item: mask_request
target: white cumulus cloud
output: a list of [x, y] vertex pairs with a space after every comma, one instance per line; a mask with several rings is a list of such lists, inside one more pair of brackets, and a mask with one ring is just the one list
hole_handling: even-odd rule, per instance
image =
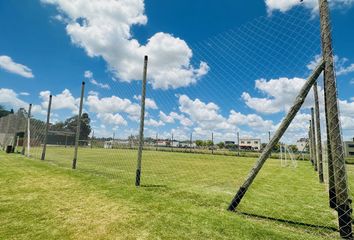
[[145, 120], [145, 122], [144, 122], [146, 126], [157, 127], [163, 126], [165, 125], [164, 122], [155, 120], [150, 118], [150, 119]]
[[[16, 93], [13, 89], [1, 88], [0, 89], [0, 104], [10, 108], [14, 109], [15, 111], [21, 108], [23, 108], [28, 109], [29, 105], [30, 104], [20, 99], [19, 96], [21, 94]], [[45, 115], [46, 111], [39, 105], [33, 104], [32, 107], [32, 113], [35, 114], [40, 114]]]
[[[242, 98], [245, 102], [247, 106], [261, 113], [270, 114], [277, 113], [283, 111], [287, 111], [292, 105], [301, 88], [302, 88], [306, 81], [305, 79], [299, 78], [287, 78], [283, 78], [267, 80], [265, 79], [260, 79], [255, 81], [255, 86], [257, 90], [259, 90], [261, 94], [265, 95], [265, 97], [252, 97], [249, 93], [245, 92], [242, 94]], [[305, 106], [309, 106], [309, 105], [313, 99], [313, 95], [310, 91], [308, 97], [305, 103]]]
[[110, 113], [98, 113], [97, 116], [104, 124], [117, 125], [127, 125], [127, 121], [118, 113], [114, 114]]
[[203, 129], [222, 129], [233, 128], [228, 124], [227, 124], [226, 120], [219, 112], [219, 106], [212, 102], [205, 103], [198, 99], [192, 100], [186, 95], [180, 95], [179, 98], [179, 110], [183, 113], [189, 116], [192, 121], [196, 123]]
[[[179, 110], [184, 114], [190, 117], [188, 124], [183, 126], [195, 126], [194, 131], [201, 135], [208, 135], [212, 131], [227, 136], [234, 134], [236, 129], [242, 126], [247, 126], [255, 132], [266, 131], [273, 129], [273, 122], [269, 120], [265, 120], [260, 116], [256, 114], [245, 114], [231, 110], [228, 116], [223, 116], [220, 112], [220, 107], [212, 102], [206, 103], [198, 99], [193, 100], [185, 95], [179, 96]], [[177, 114], [172, 112], [171, 114], [167, 115], [160, 111], [160, 118], [163, 120], [172, 122], [172, 119], [178, 119]]]
[[179, 114], [175, 112], [172, 112], [168, 115], [167, 116], [164, 112], [160, 111], [159, 116], [160, 116], [160, 120], [165, 123], [175, 123], [175, 120], [178, 120], [182, 126], [188, 127], [193, 125], [195, 123], [188, 118], [182, 114]]
[[84, 72], [84, 77], [89, 80], [92, 84], [99, 87], [99, 88], [106, 89], [110, 89], [110, 85], [108, 84], [106, 84], [99, 82], [93, 78], [93, 73], [90, 71], [88, 70]]
[[103, 113], [127, 113], [131, 119], [136, 120], [139, 118], [140, 114], [140, 107], [137, 103], [133, 103], [128, 99], [123, 99], [116, 96], [115, 96], [100, 98], [96, 95], [89, 95], [87, 98], [86, 104], [91, 112], [102, 114]]
[[[336, 70], [336, 76], [346, 75], [354, 72], [354, 63], [348, 64], [348, 59], [344, 57], [342, 58], [335, 54], [334, 59]], [[307, 67], [309, 70], [313, 70], [318, 66], [322, 59], [322, 56], [320, 55], [316, 55], [312, 61], [307, 65]]]
[[93, 78], [93, 73], [91, 71], [87, 70], [84, 72], [84, 77], [89, 79], [92, 78]]
[[66, 20], [66, 30], [73, 43], [83, 48], [90, 57], [94, 57], [101, 56], [108, 64], [109, 68], [115, 75], [120, 80], [129, 82], [141, 79], [142, 73], [143, 55], [149, 55], [148, 78], [153, 87], [163, 89], [185, 87], [195, 83], [208, 72], [209, 68], [205, 62], [200, 62], [199, 66], [192, 66], [191, 61], [193, 55], [192, 51], [184, 40], [167, 33], [159, 32], [150, 37], [145, 45], [139, 43], [137, 39], [134, 39], [131, 30], [132, 26], [137, 25], [143, 25], [147, 24], [147, 17], [145, 14], [144, 0], [93, 0], [89, 1], [83, 0], [42, 0], [43, 3], [54, 4], [62, 15], [64, 15]]
[[[268, 13], [270, 13], [277, 10], [278, 11], [283, 12], [283, 13], [288, 11], [294, 7], [300, 5], [304, 6], [304, 7], [309, 9], [313, 11], [311, 12], [316, 12], [318, 9], [318, 0], [305, 0], [302, 2], [299, 0], [265, 0], [265, 2], [267, 9]], [[354, 2], [354, 0], [330, 0], [328, 1], [331, 7], [340, 8], [347, 8], [352, 6]]]
[[[153, 99], [149, 98], [145, 98], [145, 106], [147, 109], [151, 109], [155, 110], [159, 108], [158, 107], [156, 103]], [[135, 94], [133, 98], [136, 100], [142, 101], [141, 100], [141, 95], [138, 96], [136, 95]]]
[[[52, 109], [55, 110], [67, 109], [71, 110], [74, 114], [78, 113], [80, 98], [75, 98], [72, 94], [69, 89], [64, 89], [61, 93], [52, 96]], [[42, 101], [42, 106], [45, 110], [47, 108], [49, 101], [49, 97], [51, 93], [51, 92], [47, 90], [48, 91], [40, 91], [39, 96]]]
[[354, 63], [351, 64], [347, 66], [340, 66], [336, 73], [337, 73], [337, 76], [344, 75], [354, 72]]
[[273, 122], [269, 120], [264, 120], [263, 118], [256, 114], [242, 114], [242, 113], [232, 110], [231, 109], [230, 114], [228, 121], [231, 124], [239, 126], [247, 126], [257, 131], [268, 131], [272, 129], [273, 127]]
[[98, 86], [99, 88], [106, 89], [110, 89], [110, 85], [108, 84], [104, 84], [95, 80], [96, 79], [90, 79], [90, 83], [92, 83], [94, 85]]
[[0, 104], [6, 105], [16, 109], [21, 108], [26, 108], [28, 107], [28, 103], [18, 98], [18, 95], [14, 90], [5, 88], [0, 88]]
[[1, 55], [3, 56], [0, 56], [0, 68], [1, 68], [7, 71], [21, 76], [27, 78], [34, 78], [34, 76], [31, 69], [28, 67], [22, 64], [14, 62], [11, 57], [5, 55]]

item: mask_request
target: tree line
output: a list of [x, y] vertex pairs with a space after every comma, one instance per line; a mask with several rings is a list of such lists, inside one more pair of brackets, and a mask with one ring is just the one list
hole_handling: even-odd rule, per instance
[[[60, 121], [54, 124], [51, 124], [49, 129], [52, 131], [56, 131], [69, 132], [76, 133], [78, 115], [76, 115], [66, 119], [65, 121]], [[90, 127], [91, 120], [88, 114], [87, 113], [83, 113], [81, 117], [80, 130], [80, 135], [79, 139], [84, 141], [89, 139], [89, 136], [92, 130], [91, 125]]]
[[14, 110], [12, 109], [9, 110], [5, 109], [5, 107], [1, 105], [0, 106], [0, 118], [3, 117], [8, 116], [6, 115], [13, 114], [14, 112]]

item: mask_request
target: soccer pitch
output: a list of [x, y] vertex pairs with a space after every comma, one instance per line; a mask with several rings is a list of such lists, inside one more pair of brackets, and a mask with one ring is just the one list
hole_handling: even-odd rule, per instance
[[[32, 159], [16, 155], [6, 155], [1, 152], [1, 202], [6, 204], [1, 204], [0, 236], [10, 236], [20, 229], [21, 236], [32, 238], [37, 231], [38, 236], [53, 238], [65, 227], [68, 239], [118, 238], [133, 239], [258, 239], [332, 239], [338, 237], [336, 212], [329, 208], [326, 185], [318, 183], [318, 176], [308, 161], [299, 161], [296, 168], [291, 166], [281, 167], [279, 160], [269, 159], [252, 186], [236, 213], [227, 212], [226, 209], [237, 188], [242, 182], [255, 162], [256, 158], [238, 158], [230, 156], [168, 152], [144, 151], [142, 169], [142, 186], [138, 188], [134, 187], [137, 151], [133, 150], [79, 148], [77, 170], [70, 170], [74, 148], [48, 147], [46, 159], [43, 163], [39, 160], [41, 149], [31, 148]], [[354, 184], [354, 166], [348, 164], [348, 173], [352, 187]], [[31, 213], [22, 219], [16, 215], [20, 209], [25, 209], [21, 204], [26, 204], [26, 212]], [[67, 216], [61, 212], [61, 205], [65, 207]], [[51, 208], [48, 201], [52, 204], [55, 199], [55, 207]], [[30, 200], [27, 194], [37, 196]], [[88, 226], [77, 226], [81, 222]], [[47, 211], [54, 219], [48, 218]], [[104, 198], [107, 203], [99, 199]], [[55, 222], [61, 220], [62, 224]], [[119, 220], [115, 219], [119, 215]]]

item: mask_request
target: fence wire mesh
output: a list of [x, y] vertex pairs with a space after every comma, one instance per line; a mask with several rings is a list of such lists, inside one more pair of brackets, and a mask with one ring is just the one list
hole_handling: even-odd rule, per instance
[[[141, 179], [141, 187], [171, 188], [180, 189], [180, 194], [191, 201], [195, 200], [208, 207], [226, 206], [227, 202], [233, 198], [236, 188], [241, 185], [269, 140], [269, 133], [274, 134], [305, 81], [319, 62], [313, 58], [321, 53], [321, 36], [318, 19], [314, 19], [301, 9], [296, 9], [285, 15], [275, 13], [272, 17], [261, 17], [245, 25], [192, 45], [195, 66], [202, 62], [208, 62], [209, 74], [188, 88], [178, 88], [168, 91], [156, 90], [152, 84], [147, 84], [147, 92]], [[335, 210], [339, 212], [339, 219], [348, 217], [353, 196], [347, 185], [354, 185], [354, 166], [345, 164], [341, 129], [339, 119], [337, 94], [335, 82], [326, 82], [325, 90], [321, 76], [318, 81], [319, 106], [316, 110], [320, 118], [321, 130], [313, 129], [309, 132], [323, 138], [308, 137], [309, 121], [311, 117], [310, 107], [314, 107], [314, 95], [311, 90], [303, 106], [271, 154], [237, 210], [238, 214], [277, 221], [283, 230], [295, 233], [301, 228], [306, 228], [303, 239], [318, 238], [337, 238], [342, 227], [348, 229], [343, 223], [339, 226]], [[100, 96], [94, 85], [86, 84], [84, 104], [78, 147], [77, 170], [117, 180], [121, 184], [134, 185], [136, 174], [139, 143], [139, 120], [142, 82], [138, 81], [130, 83], [112, 81], [108, 96]], [[0, 143], [3, 150], [12, 145], [11, 151], [22, 152], [27, 156], [36, 159], [41, 159], [45, 139], [46, 115], [33, 113], [28, 122], [27, 110], [21, 109], [16, 113], [0, 118]], [[65, 121], [61, 115], [60, 104], [54, 94], [48, 131], [45, 162], [71, 169], [74, 156], [78, 108], [74, 108], [71, 116]], [[324, 183], [320, 183], [318, 174], [311, 165], [310, 160], [318, 164], [321, 153], [323, 159], [322, 164]], [[334, 178], [336, 210], [330, 209], [328, 197], [332, 178]], [[323, 139], [322, 149], [317, 156], [308, 151], [314, 151]], [[267, 119], [267, 114], [275, 114], [279, 123]], [[255, 88], [261, 94], [254, 98], [249, 92]], [[291, 149], [291, 143], [299, 139], [299, 147]], [[325, 53], [324, 59], [333, 55], [329, 48]], [[222, 108], [225, 101], [232, 102], [231, 107]], [[154, 102], [156, 95], [164, 102]], [[325, 73], [331, 71], [326, 64]], [[329, 162], [335, 166], [331, 171]], [[328, 152], [328, 138], [331, 146]], [[48, 108], [45, 102], [43, 109]], [[79, 87], [75, 92], [79, 95]]]

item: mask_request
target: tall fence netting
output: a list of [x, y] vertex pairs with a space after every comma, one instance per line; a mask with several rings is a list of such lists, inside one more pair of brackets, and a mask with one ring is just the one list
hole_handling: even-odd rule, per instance
[[[196, 195], [198, 199], [218, 199], [221, 205], [225, 207], [245, 178], [274, 132], [290, 107], [284, 105], [288, 99], [296, 100], [292, 90], [282, 86], [291, 83], [301, 87], [310, 74], [317, 63], [315, 57], [321, 53], [319, 21], [300, 9], [296, 9], [285, 15], [276, 13], [272, 16], [258, 18], [239, 28], [231, 30], [192, 45], [194, 63], [207, 62], [210, 68], [209, 73], [197, 83], [187, 88], [178, 88], [170, 91], [156, 90], [148, 83], [147, 88], [147, 98], [154, 99], [155, 94], [164, 101], [146, 107], [141, 179], [141, 187], [178, 188], [192, 202]], [[334, 210], [328, 207], [328, 186], [329, 182], [326, 126], [324, 117], [323, 82], [321, 76], [318, 81], [320, 102], [323, 148], [323, 165], [324, 183], [319, 183], [317, 172], [313, 171], [310, 161], [308, 130], [310, 117], [310, 109], [313, 105], [313, 94], [311, 89], [303, 106], [264, 166], [238, 209], [239, 214], [279, 221], [286, 231], [296, 232], [298, 227], [306, 228], [308, 236], [330, 238], [337, 237], [338, 221]], [[113, 98], [100, 96], [93, 85], [86, 84], [85, 93], [84, 113], [91, 117], [89, 134], [80, 135], [78, 146], [77, 170], [116, 180], [121, 184], [134, 186], [136, 175], [139, 135], [140, 98], [142, 85], [140, 81], [129, 83], [115, 81], [111, 83], [110, 93]], [[0, 119], [0, 145], [5, 150], [8, 145], [17, 146], [13, 150], [35, 159], [41, 159], [45, 139], [46, 115], [33, 114], [28, 121], [27, 110], [23, 109]], [[55, 117], [51, 117], [49, 123], [45, 161], [66, 168], [71, 168], [74, 155], [76, 130], [75, 119], [60, 127]], [[116, 110], [105, 112], [89, 105], [90, 101], [113, 101], [115, 96], [123, 101], [132, 96], [131, 105], [133, 110]], [[354, 185], [354, 166], [348, 164], [346, 168], [349, 185]], [[278, 112], [270, 110], [257, 115], [270, 102], [282, 109]], [[290, 142], [303, 138], [302, 149], [291, 149]], [[262, 104], [254, 105], [253, 101], [263, 97], [268, 100]], [[123, 112], [128, 120], [121, 122], [117, 114]], [[267, 114], [275, 114], [277, 122], [268, 119]], [[279, 91], [288, 91], [284, 98], [278, 98]], [[252, 97], [255, 87], [262, 97]], [[50, 116], [58, 116], [59, 111], [53, 108]], [[106, 119], [108, 123], [103, 126], [96, 121]], [[278, 84], [272, 87], [268, 83], [277, 80]], [[223, 102], [230, 102], [229, 106], [223, 106]]]

